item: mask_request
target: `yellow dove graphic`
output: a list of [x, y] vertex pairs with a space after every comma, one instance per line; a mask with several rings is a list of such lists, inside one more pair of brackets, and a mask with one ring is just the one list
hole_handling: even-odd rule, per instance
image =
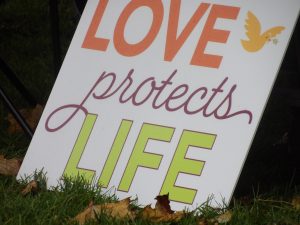
[[248, 11], [247, 15], [248, 17], [245, 22], [246, 34], [249, 40], [241, 40], [241, 43], [243, 47], [246, 51], [253, 52], [259, 51], [267, 42], [271, 41], [271, 39], [280, 33], [286, 28], [282, 26], [277, 26], [269, 29], [263, 33], [261, 35], [261, 25], [259, 21], [255, 15], [250, 11]]

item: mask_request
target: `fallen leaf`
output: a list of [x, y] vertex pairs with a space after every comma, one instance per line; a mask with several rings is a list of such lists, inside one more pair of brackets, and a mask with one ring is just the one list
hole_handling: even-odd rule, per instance
[[198, 225], [207, 225], [208, 224], [206, 220], [204, 219], [202, 219], [198, 221]]
[[300, 196], [294, 196], [292, 200], [292, 203], [291, 203], [293, 207], [297, 210], [300, 210]]
[[144, 208], [141, 213], [141, 217], [144, 219], [147, 219], [153, 222], [167, 222], [178, 221], [184, 217], [185, 213], [186, 212], [182, 211], [174, 212], [170, 207], [169, 203], [171, 202], [169, 200], [168, 195], [157, 196], [156, 198], [157, 202], [154, 209], [149, 205]]
[[232, 215], [231, 211], [226, 211], [226, 212], [216, 217], [216, 220], [217, 222], [222, 224], [223, 223], [227, 223], [231, 220], [232, 216]]
[[182, 211], [180, 211], [172, 213], [172, 214], [161, 211], [155, 208], [154, 209], [149, 205], [142, 210], [141, 216], [143, 219], [147, 219], [153, 222], [167, 222], [178, 221], [186, 214]]
[[12, 159], [7, 159], [2, 155], [0, 155], [0, 174], [8, 176], [16, 176], [19, 170], [23, 160], [14, 158]]
[[130, 218], [128, 219], [133, 219], [137, 216], [136, 215], [134, 211], [130, 209], [130, 198], [127, 198], [115, 203], [107, 203], [99, 205], [93, 205], [93, 203], [90, 204], [87, 209], [77, 215], [74, 219], [81, 225], [85, 223], [86, 221], [90, 220], [94, 220], [96, 219], [96, 215], [103, 213], [114, 218], [121, 219]]
[[75, 215], [77, 216], [73, 219], [78, 222], [79, 225], [82, 225], [89, 220], [93, 220], [95, 219], [95, 215], [96, 215], [93, 209], [93, 205], [89, 205], [88, 208], [87, 208], [82, 212], [77, 215]]
[[27, 184], [27, 185], [21, 192], [22, 195], [25, 196], [31, 193], [34, 194], [38, 192], [39, 188], [38, 182], [34, 180], [32, 180], [32, 181]]
[[94, 211], [95, 209], [96, 213], [100, 213], [103, 211], [108, 215], [109, 215], [115, 218], [122, 219], [128, 218], [130, 219], [134, 219], [136, 215], [135, 216], [135, 212], [130, 209], [130, 198], [131, 197], [127, 198], [115, 203], [107, 203], [103, 205], [99, 205], [94, 207]]
[[158, 196], [155, 198], [157, 201], [155, 207], [156, 209], [161, 211], [164, 212], [171, 214], [175, 212], [172, 210], [171, 210], [169, 198], [169, 194], [167, 194], [165, 195]]
[[[31, 109], [22, 109], [19, 111], [20, 113], [26, 121], [31, 129], [33, 130], [35, 129], [37, 125], [43, 110], [43, 106], [37, 104], [35, 108]], [[17, 122], [12, 114], [8, 114], [7, 119], [9, 123], [8, 132], [11, 133], [9, 134], [22, 132], [22, 129], [18, 122]]]

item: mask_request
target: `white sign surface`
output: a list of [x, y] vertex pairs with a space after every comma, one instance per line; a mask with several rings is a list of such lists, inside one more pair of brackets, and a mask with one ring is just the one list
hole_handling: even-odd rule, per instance
[[169, 193], [172, 209], [194, 208], [206, 201], [209, 196], [213, 195], [216, 202], [229, 201], [241, 170], [282, 60], [299, 13], [300, 0], [248, 0], [233, 1], [209, 0], [204, 2], [197, 0], [182, 1], [178, 0], [90, 0], [87, 4], [65, 59], [19, 173], [18, 177], [31, 174], [36, 170], [44, 169], [47, 173], [49, 185], [55, 185], [62, 176], [70, 176], [83, 175], [89, 181], [98, 183], [105, 190], [114, 190], [119, 197], [138, 196], [139, 203], [146, 204], [152, 203], [156, 195]]

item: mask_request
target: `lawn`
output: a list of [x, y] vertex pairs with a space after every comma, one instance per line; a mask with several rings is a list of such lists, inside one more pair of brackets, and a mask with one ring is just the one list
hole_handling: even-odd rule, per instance
[[[237, 224], [296, 225], [300, 224], [299, 200], [295, 197], [300, 195], [299, 162], [299, 154], [292, 150], [286, 137], [290, 130], [293, 113], [286, 98], [277, 92], [278, 88], [287, 87], [296, 79], [289, 64], [285, 64], [282, 68], [256, 135], [233, 198], [230, 205], [214, 209], [205, 204], [194, 211], [187, 213], [180, 221], [155, 222], [138, 215], [135, 220], [114, 218], [105, 214], [98, 215], [94, 221], [87, 222], [90, 224], [193, 224], [197, 225], [214, 224], [222, 224], [216, 219], [225, 212], [230, 212], [231, 218], [226, 220], [224, 224]], [[0, 56], [11, 67], [18, 77], [41, 105], [45, 104], [55, 81], [56, 75], [53, 58], [53, 49], [49, 16], [49, 1], [33, 0], [1, 0], [0, 5]], [[102, 195], [101, 188], [87, 185], [82, 179], [72, 180], [66, 179], [57, 187], [50, 190], [45, 189], [46, 175], [38, 174], [35, 178], [39, 185], [39, 189], [24, 196], [21, 193], [29, 180], [17, 182], [15, 176], [8, 176], [0, 175], [0, 224], [77, 224], [72, 219], [92, 202], [98, 204], [117, 201], [117, 197]], [[0, 102], [0, 154], [8, 158], [21, 158], [25, 155], [30, 139], [21, 132], [7, 132], [10, 124], [7, 119], [9, 111], [1, 100]], [[61, 51], [62, 59], [66, 52], [80, 17], [72, 0], [63, 0], [59, 3]], [[11, 84], [0, 70], [0, 84], [4, 89], [18, 109], [31, 107], [22, 96]], [[137, 200], [131, 203], [130, 207], [139, 215], [143, 211]]]

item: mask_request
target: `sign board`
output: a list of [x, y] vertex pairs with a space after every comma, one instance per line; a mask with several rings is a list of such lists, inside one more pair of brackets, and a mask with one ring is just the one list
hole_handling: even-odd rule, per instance
[[156, 195], [169, 193], [172, 209], [194, 208], [207, 200], [209, 196], [213, 196], [216, 202], [229, 201], [235, 186], [281, 63], [299, 13], [300, 0], [248, 0], [233, 1], [209, 0], [204, 2], [197, 0], [190, 1], [172, 0], [90, 0], [87, 4], [44, 111], [19, 173], [18, 178], [42, 169], [47, 173], [49, 185], [55, 185], [62, 176], [83, 175], [87, 181], [96, 183], [102, 186], [104, 191], [111, 190], [121, 198], [138, 196], [139, 203], [146, 204], [152, 203]]

